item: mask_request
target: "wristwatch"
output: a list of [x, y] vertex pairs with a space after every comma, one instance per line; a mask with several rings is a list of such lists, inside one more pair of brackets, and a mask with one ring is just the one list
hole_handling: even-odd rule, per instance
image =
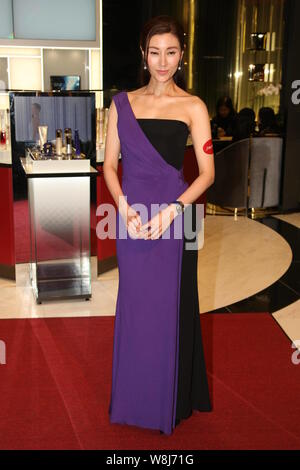
[[180, 214], [184, 212], [184, 203], [182, 201], [178, 200], [174, 201], [172, 201], [171, 204], [175, 204], [176, 206], [177, 213]]

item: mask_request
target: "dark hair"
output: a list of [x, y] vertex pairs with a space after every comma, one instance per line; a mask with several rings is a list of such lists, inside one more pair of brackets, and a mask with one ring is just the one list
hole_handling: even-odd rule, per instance
[[253, 109], [251, 108], [246, 107], [242, 109], [241, 109], [238, 114], [240, 116], [242, 116], [251, 120], [255, 122], [255, 113]]
[[259, 117], [261, 124], [261, 129], [270, 128], [276, 128], [276, 119], [275, 114], [273, 109], [269, 107], [261, 107], [259, 111]]
[[[181, 24], [173, 17], [166, 15], [160, 15], [150, 19], [145, 23], [140, 35], [140, 45], [144, 53], [145, 61], [147, 65], [149, 43], [152, 36], [158, 34], [171, 33], [176, 36], [179, 42], [181, 50], [184, 50], [184, 30]], [[177, 86], [178, 86], [186, 91], [186, 84], [183, 63], [181, 70], [177, 69], [173, 76], [173, 79]], [[148, 83], [150, 78], [150, 74], [149, 70], [143, 68], [144, 64], [142, 59], [140, 69], [140, 82], [142, 86]]]
[[34, 102], [33, 104], [32, 102], [32, 106], [35, 106], [40, 112], [41, 108], [41, 105], [38, 103]]
[[231, 98], [228, 96], [223, 96], [219, 98], [216, 105], [216, 113], [218, 116], [219, 112], [219, 108], [224, 105], [225, 106], [230, 110], [229, 116], [234, 116], [236, 113], [233, 107], [233, 104]]
[[255, 118], [255, 111], [250, 108], [246, 107], [239, 111], [236, 117], [235, 121], [235, 125], [233, 133], [233, 139], [234, 141], [243, 139], [248, 138], [255, 133], [255, 125], [256, 127]]

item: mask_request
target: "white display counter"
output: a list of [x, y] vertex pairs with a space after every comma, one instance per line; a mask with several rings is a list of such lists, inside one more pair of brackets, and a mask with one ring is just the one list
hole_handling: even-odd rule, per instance
[[21, 158], [21, 162], [27, 178], [28, 190], [31, 246], [30, 275], [34, 294], [38, 303], [46, 300], [68, 298], [82, 298], [89, 299], [91, 295], [90, 234], [90, 177], [99, 174], [91, 165], [89, 159], [77, 160], [33, 160], [29, 158]]

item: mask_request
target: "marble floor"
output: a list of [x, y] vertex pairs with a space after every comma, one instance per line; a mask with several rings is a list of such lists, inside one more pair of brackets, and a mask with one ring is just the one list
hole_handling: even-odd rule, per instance
[[295, 227], [300, 229], [300, 215], [297, 211], [297, 213], [285, 214], [280, 214], [274, 215], [274, 217], [286, 222], [290, 224], [295, 226]]
[[[200, 313], [224, 314], [257, 312], [269, 312], [288, 337], [295, 342], [300, 339], [300, 213], [271, 216], [255, 220], [241, 216], [236, 217], [232, 216], [206, 215], [204, 245], [199, 251], [198, 264], [198, 284]], [[0, 279], [1, 296], [0, 301], [0, 318], [68, 317], [85, 316], [114, 315], [118, 288], [118, 268], [114, 269], [97, 277], [96, 268], [96, 258], [92, 256], [92, 297], [89, 301], [81, 300], [69, 300], [44, 302], [40, 305], [36, 304], [29, 282], [29, 268], [27, 264], [17, 264], [17, 282]]]

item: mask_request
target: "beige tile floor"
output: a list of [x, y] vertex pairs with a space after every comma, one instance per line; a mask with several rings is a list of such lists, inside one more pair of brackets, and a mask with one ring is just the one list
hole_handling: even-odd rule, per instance
[[281, 214], [275, 215], [273, 216], [288, 223], [293, 225], [298, 228], [300, 228], [300, 212], [296, 212], [298, 213], [285, 214]]
[[[229, 216], [218, 216], [208, 215], [205, 220], [205, 228], [204, 247], [200, 250], [198, 259], [199, 295], [200, 312], [208, 312], [243, 299], [265, 288], [273, 283], [285, 273], [291, 263], [292, 255], [290, 247], [282, 237], [266, 226], [250, 218]], [[29, 282], [28, 264], [21, 264], [17, 266], [17, 282], [0, 279], [1, 296], [0, 301], [0, 318], [66, 317], [85, 316], [114, 315], [118, 288], [118, 268], [96, 277], [96, 258], [92, 257], [92, 297], [91, 301], [77, 300], [51, 301], [36, 305]]]
[[272, 314], [275, 319], [279, 325], [286, 334], [296, 345], [300, 351], [300, 300], [299, 300]]
[[0, 304], [0, 318], [23, 318], [46, 317], [68, 317], [85, 316], [114, 315], [114, 311], [118, 287], [118, 270], [117, 268], [102, 275], [97, 278], [96, 273], [96, 257], [92, 257], [92, 296], [91, 300], [87, 301], [80, 299], [72, 300], [46, 301], [39, 305], [35, 301], [29, 280], [29, 264], [18, 264], [16, 275], [17, 279], [16, 283], [12, 281], [0, 280], [1, 295]]
[[288, 243], [275, 231], [253, 219], [241, 216], [237, 217], [230, 216], [208, 215], [205, 220], [205, 239], [203, 249], [199, 251], [198, 264], [199, 294], [200, 312], [206, 312], [220, 308], [248, 297], [272, 284], [286, 272], [292, 260], [292, 252]]
[[[300, 350], [300, 299], [286, 307], [274, 313], [273, 312], [273, 316], [283, 330], [292, 341], [297, 344], [298, 349]], [[277, 218], [293, 225], [298, 228], [300, 228], [300, 212], [296, 213], [279, 215], [276, 215]]]

